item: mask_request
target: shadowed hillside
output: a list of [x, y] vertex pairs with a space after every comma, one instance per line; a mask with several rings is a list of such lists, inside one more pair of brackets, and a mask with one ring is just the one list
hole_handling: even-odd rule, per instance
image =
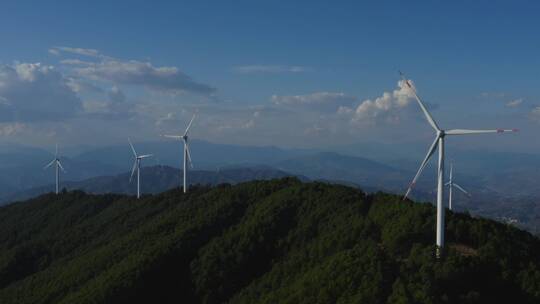
[[433, 257], [435, 210], [431, 205], [400, 201], [398, 197], [381, 193], [369, 195], [350, 187], [320, 183], [303, 183], [293, 177], [278, 180], [249, 182], [234, 186], [196, 187], [186, 195], [175, 189], [156, 195], [145, 195], [140, 201], [125, 195], [89, 195], [80, 191], [66, 192], [58, 196], [49, 194], [27, 201], [0, 208], [0, 303], [224, 303], [538, 303], [540, 299], [540, 240], [521, 230], [488, 220], [471, 218], [467, 215], [448, 213], [447, 224], [448, 251], [440, 261]]

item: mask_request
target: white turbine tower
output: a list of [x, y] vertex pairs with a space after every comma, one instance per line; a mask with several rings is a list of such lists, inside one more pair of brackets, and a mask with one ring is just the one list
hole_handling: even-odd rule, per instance
[[182, 140], [184, 144], [183, 147], [183, 192], [186, 193], [187, 191], [187, 171], [188, 169], [187, 166], [189, 160], [189, 165], [192, 169], [193, 167], [190, 150], [189, 145], [188, 137], [188, 133], [196, 116], [195, 114], [194, 114], [187, 127], [183, 135], [161, 135], [164, 137]]
[[55, 178], [56, 188], [55, 193], [58, 194], [59, 192], [59, 169], [61, 169], [64, 173], [66, 172], [61, 164], [61, 162], [58, 155], [58, 144], [56, 144], [56, 150], [54, 159], [44, 167], [44, 170], [48, 168], [54, 164], [55, 166]]
[[452, 204], [453, 192], [453, 188], [455, 188], [459, 190], [468, 196], [470, 196], [470, 194], [462, 187], [453, 181], [453, 162], [450, 167], [449, 182], [445, 185], [449, 187], [449, 210], [452, 210]]
[[136, 170], [137, 172], [137, 198], [140, 198], [140, 168], [141, 160], [152, 156], [152, 154], [140, 155], [138, 155], [133, 145], [132, 144], [130, 139], [128, 137], [128, 141], [132, 150], [135, 159], [130, 178], [130, 183]]
[[436, 133], [435, 139], [429, 149], [427, 154], [421, 164], [419, 169], [409, 187], [404, 197], [405, 200], [408, 196], [428, 162], [430, 158], [434, 153], [438, 145], [439, 150], [438, 169], [437, 180], [438, 178], [437, 193], [437, 221], [436, 234], [437, 256], [439, 256], [441, 250], [444, 246], [444, 237], [445, 209], [443, 205], [444, 189], [444, 140], [447, 135], [464, 135], [490, 133], [516, 132], [516, 129], [471, 130], [465, 129], [454, 129], [444, 130], [439, 127], [417, 94], [415, 89], [411, 84], [400, 71], [400, 74], [405, 85], [410, 89], [423, 112], [427, 120]]

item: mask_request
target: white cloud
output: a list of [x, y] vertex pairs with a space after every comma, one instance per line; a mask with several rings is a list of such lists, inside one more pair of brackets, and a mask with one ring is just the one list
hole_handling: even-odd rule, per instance
[[242, 126], [243, 129], [253, 129], [256, 125], [256, 120], [260, 118], [261, 116], [261, 111], [254, 111], [252, 115], [252, 118], [250, 119], [244, 124]]
[[61, 46], [57, 46], [59, 47], [54, 47], [50, 49], [49, 48], [49, 53], [53, 54], [54, 55], [59, 55], [63, 52], [68, 53], [85, 56], [94, 57], [100, 57], [101, 55], [99, 51], [95, 49], [81, 48], [77, 48]]
[[499, 99], [507, 97], [507, 94], [503, 92], [483, 92], [479, 95], [483, 98], [495, 99]]
[[79, 78], [69, 77], [66, 84], [75, 92], [79, 94], [87, 92], [100, 94], [105, 92], [105, 90], [104, 89], [89, 82]]
[[312, 126], [305, 129], [304, 134], [312, 136], [319, 136], [326, 131], [324, 128], [319, 125], [316, 124]]
[[115, 86], [112, 87], [108, 94], [110, 100], [114, 102], [124, 102], [126, 99], [125, 95], [119, 87], [115, 85]]
[[340, 106], [338, 109], [337, 113], [341, 115], [347, 115], [353, 113], [354, 110], [352, 108], [345, 106]]
[[273, 74], [286, 73], [301, 73], [309, 71], [310, 69], [306, 67], [300, 66], [273, 65], [246, 65], [244, 66], [238, 66], [233, 68], [233, 71], [244, 74], [253, 74], [258, 73], [262, 74], [269, 73]]
[[243, 129], [251, 129], [255, 127], [255, 120], [253, 119], [251, 119], [248, 121], [243, 125], [242, 126]]
[[164, 115], [157, 118], [156, 123], [155, 121], [156, 126], [160, 126], [170, 122], [178, 121], [179, 118], [175, 112], [169, 112]]
[[210, 94], [216, 91], [215, 89], [207, 85], [196, 82], [175, 67], [154, 67], [150, 62], [109, 60], [108, 59], [97, 63], [88, 62], [87, 66], [75, 67], [73, 70], [81, 77], [97, 81], [103, 81], [110, 82], [114, 84], [120, 84], [138, 86], [142, 86], [157, 91], [166, 92], [176, 94], [184, 92], [203, 94]]
[[297, 95], [283, 96], [273, 95], [271, 98], [271, 102], [277, 106], [304, 107], [312, 110], [327, 111], [335, 111], [341, 107], [351, 106], [356, 101], [356, 97], [347, 95], [339, 92], [315, 92], [315, 93], [304, 95]]
[[530, 113], [531, 118], [534, 120], [540, 121], [540, 106], [537, 106], [533, 108]]
[[134, 111], [133, 105], [128, 103], [122, 102], [116, 102], [112, 100], [100, 100], [90, 99], [83, 101], [83, 105], [84, 113], [86, 117], [102, 119], [102, 120], [115, 119], [122, 119], [131, 117], [135, 114]]
[[347, 107], [340, 107], [338, 110], [338, 114], [343, 114], [352, 115], [352, 122], [364, 122], [373, 123], [380, 120], [394, 123], [400, 121], [400, 111], [409, 105], [414, 96], [412, 91], [407, 87], [403, 81], [398, 81], [398, 88], [392, 92], [385, 92], [379, 97], [373, 100], [369, 99], [362, 102], [355, 109]]
[[509, 107], [516, 107], [520, 106], [523, 102], [523, 99], [521, 98], [513, 100], [512, 100], [506, 103], [506, 106]]
[[58, 56], [60, 55], [60, 51], [56, 50], [58, 49], [52, 49], [52, 48], [48, 50], [49, 53], [53, 55]]
[[16, 63], [12, 65], [0, 65], [0, 95], [2, 102], [0, 106], [0, 121], [53, 121], [60, 120], [72, 117], [78, 113], [81, 108], [81, 101], [77, 95], [68, 84], [69, 80], [52, 66], [44, 65], [37, 63]]
[[0, 136], [12, 136], [17, 135], [26, 131], [27, 129], [27, 125], [23, 123], [15, 122], [17, 123], [4, 123], [0, 124]]
[[66, 65], [76, 65], [87, 66], [92, 64], [93, 63], [77, 59], [63, 59], [65, 60], [61, 60], [60, 63]]

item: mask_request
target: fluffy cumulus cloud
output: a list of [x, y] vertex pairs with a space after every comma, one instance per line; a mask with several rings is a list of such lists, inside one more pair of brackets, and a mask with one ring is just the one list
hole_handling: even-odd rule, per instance
[[352, 122], [363, 122], [372, 123], [382, 121], [394, 123], [399, 122], [402, 110], [406, 108], [414, 98], [413, 92], [409, 89], [403, 81], [398, 81], [398, 88], [391, 92], [385, 92], [380, 96], [374, 99], [368, 99], [363, 101], [355, 108], [343, 106], [338, 109], [338, 114], [347, 115], [351, 115]]
[[310, 69], [306, 67], [300, 66], [273, 65], [246, 65], [244, 66], [238, 66], [233, 68], [233, 71], [243, 74], [271, 74], [292, 73], [301, 73], [309, 71]]
[[53, 121], [65, 119], [75, 116], [81, 110], [81, 100], [68, 84], [69, 80], [57, 70], [53, 66], [43, 65], [39, 63], [16, 63], [12, 65], [0, 65], [0, 121]]
[[283, 96], [275, 95], [271, 96], [271, 101], [275, 106], [298, 107], [304, 107], [312, 110], [331, 111], [333, 112], [337, 110], [341, 107], [348, 107], [355, 103], [356, 99], [355, 97], [339, 92], [315, 92], [315, 93], [304, 95], [287, 95]]
[[510, 107], [513, 108], [518, 107], [523, 103], [523, 99], [521, 98], [517, 99], [515, 99], [510, 101], [506, 103], [506, 107]]

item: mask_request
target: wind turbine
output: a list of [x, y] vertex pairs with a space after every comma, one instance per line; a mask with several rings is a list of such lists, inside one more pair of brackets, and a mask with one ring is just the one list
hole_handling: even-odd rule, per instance
[[192, 169], [193, 167], [190, 150], [189, 148], [188, 133], [196, 116], [196, 114], [194, 114], [187, 127], [183, 135], [161, 135], [164, 137], [182, 140], [184, 144], [183, 147], [183, 192], [186, 193], [187, 191], [187, 164], [189, 160], [189, 165]]
[[152, 156], [152, 154], [140, 155], [138, 155], [130, 139], [128, 138], [129, 143], [135, 158], [135, 159], [130, 178], [130, 183], [136, 170], [137, 172], [137, 198], [140, 198], [140, 168], [141, 160]]
[[462, 187], [453, 181], [453, 163], [451, 163], [449, 179], [449, 182], [445, 184], [445, 185], [449, 187], [449, 210], [452, 210], [452, 202], [453, 192], [453, 188], [455, 188], [459, 190], [468, 196], [470, 196], [470, 194]]
[[426, 166], [430, 158], [439, 147], [438, 171], [437, 178], [438, 182], [437, 189], [437, 221], [436, 234], [437, 256], [440, 256], [440, 252], [444, 246], [445, 209], [443, 205], [444, 189], [444, 147], [445, 137], [448, 135], [463, 135], [491, 133], [517, 132], [517, 129], [502, 129], [482, 130], [454, 129], [444, 130], [439, 127], [417, 94], [415, 89], [407, 78], [400, 72], [402, 80], [412, 92], [424, 114], [428, 122], [434, 130], [436, 134], [435, 138], [419, 168], [404, 197], [406, 199]]
[[58, 144], [56, 144], [56, 150], [54, 159], [44, 167], [44, 170], [48, 168], [54, 164], [55, 166], [55, 175], [56, 189], [55, 193], [58, 194], [59, 192], [59, 169], [61, 169], [64, 173], [66, 172], [61, 164], [58, 154]]

